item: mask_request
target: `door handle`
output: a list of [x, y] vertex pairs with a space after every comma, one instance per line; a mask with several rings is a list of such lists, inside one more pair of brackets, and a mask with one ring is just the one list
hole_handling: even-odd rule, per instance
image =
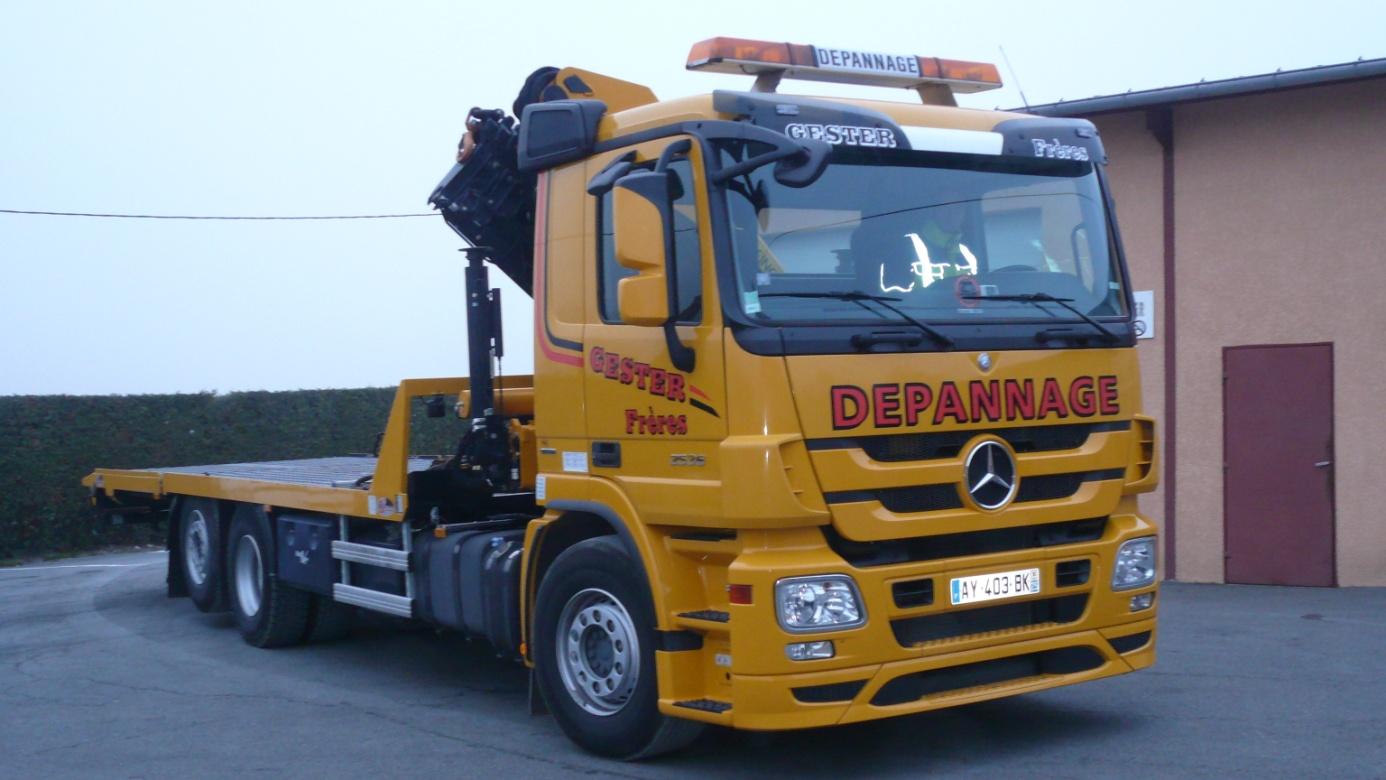
[[1322, 460], [1324, 461], [1319, 461], [1313, 464], [1315, 468], [1326, 468], [1332, 465], [1332, 460]]
[[603, 441], [594, 441], [592, 445], [592, 464], [599, 467], [616, 468], [621, 467], [621, 448], [619, 442]]

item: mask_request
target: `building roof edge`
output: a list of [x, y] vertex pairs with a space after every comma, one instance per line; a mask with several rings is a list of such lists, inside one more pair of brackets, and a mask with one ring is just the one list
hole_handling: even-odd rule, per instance
[[1053, 117], [1084, 116], [1228, 97], [1386, 76], [1386, 57], [1337, 64], [1159, 88], [1016, 108], [1008, 110]]

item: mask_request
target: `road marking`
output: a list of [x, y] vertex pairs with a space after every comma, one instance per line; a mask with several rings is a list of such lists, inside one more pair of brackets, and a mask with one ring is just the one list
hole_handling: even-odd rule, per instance
[[[15, 572], [38, 571], [53, 569], [98, 568], [122, 568], [152, 565], [159, 562], [153, 560], [148, 562], [120, 564], [77, 564], [0, 568], [0, 574]], [[156, 551], [145, 554], [150, 555], [163, 555], [167, 551]]]

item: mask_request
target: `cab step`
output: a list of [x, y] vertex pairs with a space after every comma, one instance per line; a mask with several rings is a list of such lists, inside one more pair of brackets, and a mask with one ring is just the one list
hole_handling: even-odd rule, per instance
[[413, 598], [346, 584], [336, 583], [333, 587], [333, 597], [335, 601], [405, 618], [413, 617]]
[[[333, 597], [335, 601], [395, 616], [409, 618], [414, 617], [415, 592], [415, 576], [411, 565], [412, 529], [407, 521], [401, 531], [401, 549], [349, 541], [349, 520], [342, 515], [339, 519], [339, 539], [332, 542], [331, 550], [332, 558], [340, 562], [340, 582], [333, 584]], [[353, 585], [351, 581], [350, 564], [370, 566], [404, 573], [405, 595]]]
[[409, 561], [409, 552], [366, 544], [338, 540], [332, 542], [332, 557], [336, 560], [406, 572], [410, 570]]
[[675, 706], [705, 712], [717, 714], [721, 714], [731, 710], [732, 704], [728, 702], [704, 698], [700, 699], [673, 702]]

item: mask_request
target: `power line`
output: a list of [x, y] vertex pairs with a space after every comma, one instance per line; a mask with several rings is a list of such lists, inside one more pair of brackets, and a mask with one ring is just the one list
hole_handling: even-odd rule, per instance
[[321, 220], [391, 219], [440, 216], [439, 212], [360, 215], [308, 215], [272, 216], [189, 215], [137, 214], [74, 212], [7, 209], [0, 209], [0, 213], [22, 215], [123, 219], [201, 220], [246, 221], [296, 221]]

